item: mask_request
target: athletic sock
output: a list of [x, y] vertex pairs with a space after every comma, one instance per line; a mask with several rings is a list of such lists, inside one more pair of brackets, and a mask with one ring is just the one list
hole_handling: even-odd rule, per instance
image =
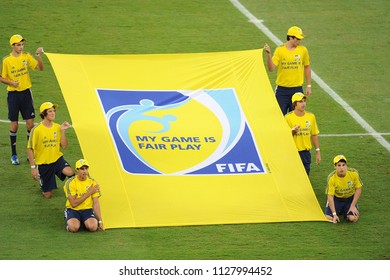
[[17, 136], [16, 132], [10, 131], [10, 142], [12, 151], [12, 155], [17, 155], [16, 148], [16, 134]]

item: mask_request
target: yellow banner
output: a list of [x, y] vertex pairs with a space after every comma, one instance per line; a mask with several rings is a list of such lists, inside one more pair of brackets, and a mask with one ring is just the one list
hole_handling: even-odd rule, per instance
[[90, 171], [100, 184], [102, 189], [101, 206], [106, 228], [278, 222], [301, 221], [326, 221], [294, 145], [291, 133], [277, 104], [263, 64], [261, 49], [245, 51], [188, 54], [134, 55], [68, 55], [47, 53], [60, 85], [84, 156], [91, 165]]

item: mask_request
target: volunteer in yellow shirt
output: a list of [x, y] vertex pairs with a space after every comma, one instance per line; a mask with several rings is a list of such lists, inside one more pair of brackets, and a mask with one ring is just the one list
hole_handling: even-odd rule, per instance
[[74, 233], [78, 231], [82, 225], [89, 231], [104, 230], [100, 207], [99, 198], [101, 195], [99, 184], [89, 175], [89, 165], [88, 161], [84, 159], [81, 159], [76, 162], [75, 166], [77, 175], [67, 180], [64, 186], [65, 195], [67, 199], [66, 204], [65, 216], [66, 222], [66, 229], [69, 231]]
[[327, 190], [326, 188], [327, 200], [325, 214], [328, 219], [334, 223], [340, 222], [339, 216], [343, 216], [348, 221], [353, 222], [357, 222], [360, 215], [358, 208], [358, 201], [361, 195], [363, 185], [358, 172], [356, 169], [348, 167], [346, 157], [343, 155], [336, 155], [333, 160], [335, 170], [328, 175], [327, 182]]
[[8, 117], [10, 121], [10, 133], [11, 155], [11, 164], [16, 165], [20, 164], [16, 149], [19, 113], [26, 122], [27, 135], [27, 139], [29, 138], [31, 129], [33, 128], [34, 124], [35, 113], [31, 88], [32, 86], [29, 69], [42, 71], [44, 67], [42, 58], [43, 48], [41, 47], [35, 51], [36, 59], [29, 53], [24, 51], [25, 39], [20, 34], [15, 34], [10, 39], [10, 44], [12, 49], [11, 53], [3, 58], [0, 70], [0, 81], [7, 85], [8, 94], [7, 98], [8, 110]]
[[285, 118], [292, 132], [293, 138], [300, 156], [308, 176], [310, 172], [311, 159], [311, 155], [310, 150], [312, 149], [312, 145], [314, 145], [316, 153], [316, 163], [320, 165], [321, 159], [318, 136], [319, 131], [315, 115], [312, 113], [305, 111], [306, 105], [306, 97], [303, 93], [299, 92], [294, 94], [292, 98], [292, 102], [294, 106], [294, 110], [286, 115]]
[[66, 149], [68, 142], [66, 136], [66, 130], [71, 126], [67, 121], [60, 125], [54, 122], [57, 105], [50, 102], [45, 102], [40, 107], [40, 115], [43, 120], [33, 128], [27, 145], [27, 152], [31, 170], [31, 175], [34, 180], [39, 180], [42, 193], [45, 198], [51, 198], [53, 194], [53, 190], [57, 188], [56, 175], [60, 180], [64, 181], [67, 176], [70, 177], [74, 175], [74, 173], [68, 162], [64, 158], [60, 148]]
[[303, 92], [303, 84], [306, 79], [306, 90], [305, 92], [306, 96], [310, 96], [312, 92], [311, 87], [311, 74], [310, 59], [308, 51], [306, 47], [300, 45], [301, 41], [304, 37], [302, 29], [296, 26], [293, 26], [287, 30], [287, 40], [285, 44], [276, 48], [273, 56], [272, 57], [270, 46], [265, 43], [264, 50], [267, 54], [267, 66], [269, 71], [272, 72], [277, 68], [277, 74], [275, 95], [282, 112], [283, 116], [294, 109], [291, 101], [292, 95], [297, 92]]

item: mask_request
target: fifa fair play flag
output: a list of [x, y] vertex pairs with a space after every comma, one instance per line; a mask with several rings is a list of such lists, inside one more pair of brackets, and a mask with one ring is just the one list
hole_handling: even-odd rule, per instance
[[101, 185], [101, 209], [106, 228], [196, 225], [306, 221], [326, 221], [319, 205], [295, 147], [290, 131], [279, 108], [265, 70], [262, 58], [262, 49], [243, 51], [189, 54], [127, 55], [70, 55], [47, 53], [48, 57], [54, 69], [85, 159], [89, 160], [91, 174]]

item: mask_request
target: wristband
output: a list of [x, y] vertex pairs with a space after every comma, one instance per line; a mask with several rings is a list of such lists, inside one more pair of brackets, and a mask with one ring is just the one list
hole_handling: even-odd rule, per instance
[[314, 150], [319, 151], [320, 151], [320, 148], [317, 148]]
[[33, 165], [32, 164], [31, 169], [35, 169], [36, 167], [37, 166]]
[[335, 212], [333, 212], [332, 215], [335, 216], [338, 214]]
[[307, 85], [307, 87], [311, 88], [311, 85]]
[[98, 224], [102, 224], [102, 221], [100, 220], [99, 219]]

